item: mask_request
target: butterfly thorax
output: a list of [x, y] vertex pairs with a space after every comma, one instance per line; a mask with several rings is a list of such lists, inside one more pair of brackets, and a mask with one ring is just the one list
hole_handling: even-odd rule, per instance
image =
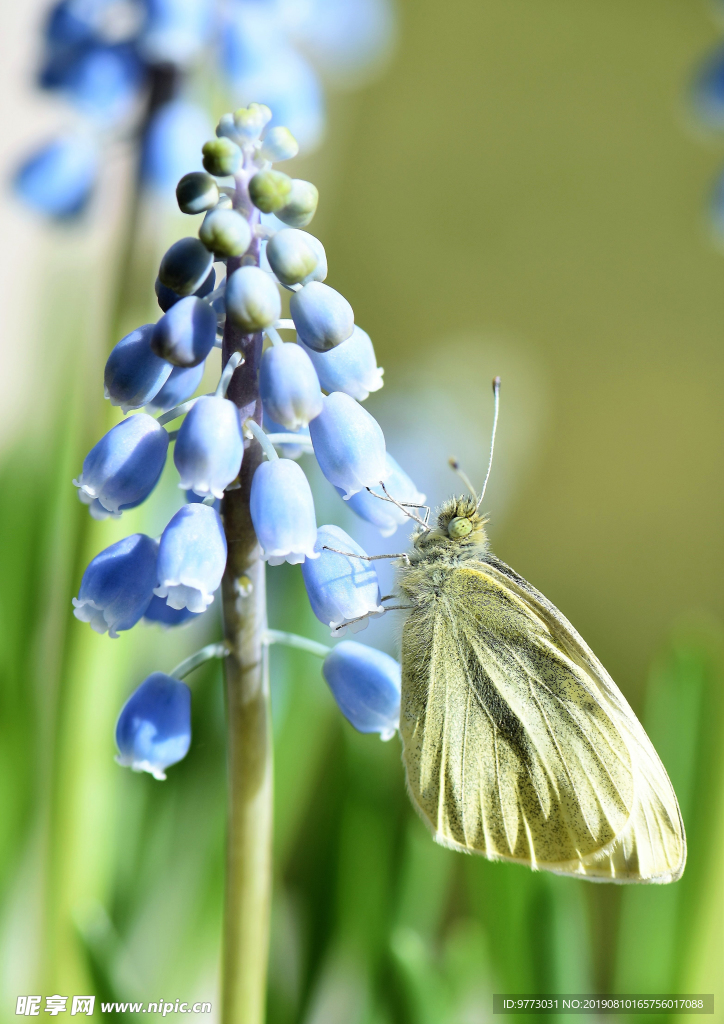
[[443, 562], [453, 564], [470, 559], [480, 559], [488, 551], [488, 539], [484, 528], [487, 520], [478, 513], [475, 500], [467, 496], [450, 497], [437, 511], [437, 526], [431, 530], [418, 529], [412, 534], [413, 548], [409, 555], [411, 564]]

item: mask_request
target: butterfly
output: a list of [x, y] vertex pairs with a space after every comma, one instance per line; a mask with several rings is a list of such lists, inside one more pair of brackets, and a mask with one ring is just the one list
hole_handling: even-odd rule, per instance
[[[605, 668], [562, 613], [530, 584], [489, 551], [484, 518], [478, 511], [482, 497], [452, 497], [439, 509], [435, 529], [418, 519], [411, 550], [397, 570], [397, 583], [409, 609], [402, 633], [402, 684], [400, 726], [408, 789], [413, 803], [439, 843], [449, 848], [595, 881], [665, 883], [679, 879], [687, 861], [685, 831], [673, 787], [651, 741]], [[495, 380], [497, 423], [499, 380]]]

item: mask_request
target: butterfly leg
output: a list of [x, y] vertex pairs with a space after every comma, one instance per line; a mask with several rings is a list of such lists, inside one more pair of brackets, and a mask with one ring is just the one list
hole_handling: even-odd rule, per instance
[[[356, 622], [364, 620], [368, 617], [368, 613], [345, 621], [338, 626], [333, 631], [334, 634], [339, 634], [350, 625]], [[398, 605], [394, 606], [389, 606], [382, 610], [382, 613], [392, 610], [413, 610], [413, 606], [407, 606]]]
[[368, 561], [377, 560], [388, 558], [392, 559], [401, 558], [408, 567], [411, 564], [407, 553], [401, 553], [370, 555], [356, 553], [344, 551], [325, 545], [323, 549], [346, 556]]

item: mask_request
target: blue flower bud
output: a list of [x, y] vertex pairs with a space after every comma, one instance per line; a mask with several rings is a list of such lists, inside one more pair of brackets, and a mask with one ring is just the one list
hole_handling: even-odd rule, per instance
[[162, 387], [147, 405], [148, 412], [154, 415], [159, 415], [172, 409], [190, 399], [199, 386], [203, 377], [205, 369], [205, 364], [201, 363], [195, 367], [173, 367], [171, 373]]
[[[265, 430], [268, 434], [291, 433], [299, 435], [300, 439], [305, 438], [309, 440], [310, 438], [308, 426], [294, 431], [290, 431], [282, 425], [278, 423], [271, 417], [266, 408], [264, 408], [263, 419], [263, 425]], [[301, 457], [302, 454], [309, 451], [309, 445], [284, 443], [278, 446], [279, 450], [284, 458], [295, 460]]]
[[386, 653], [353, 641], [343, 641], [335, 646], [325, 658], [322, 671], [340, 710], [354, 728], [363, 733], [379, 732], [381, 740], [390, 740], [399, 727], [401, 674], [400, 664]]
[[315, 351], [324, 352], [340, 344], [351, 336], [354, 326], [354, 315], [351, 305], [340, 293], [328, 286], [317, 281], [313, 281], [291, 296], [290, 305], [290, 312], [299, 335], [307, 346]]
[[221, 520], [214, 508], [194, 503], [185, 505], [173, 516], [161, 536], [157, 570], [158, 585], [153, 592], [175, 609], [187, 608], [194, 612], [203, 612], [213, 601], [213, 595], [220, 585], [226, 562], [227, 547]]
[[250, 513], [256, 534], [263, 551], [263, 557], [271, 565], [277, 565], [286, 561], [295, 564], [319, 557], [315, 551], [316, 531], [316, 519], [312, 494], [305, 474], [295, 462], [287, 459], [276, 459], [261, 464], [255, 471], [252, 481], [250, 500]]
[[156, 354], [175, 366], [182, 367], [193, 367], [203, 362], [215, 344], [217, 329], [217, 318], [213, 308], [208, 302], [195, 296], [187, 296], [172, 306], [155, 325], [151, 338], [151, 348]]
[[382, 377], [384, 370], [377, 366], [373, 345], [367, 333], [355, 325], [352, 335], [342, 343], [326, 352], [317, 352], [312, 349], [307, 349], [318, 376], [321, 385], [327, 392], [340, 391], [359, 401], [365, 400], [371, 392], [379, 390], [383, 385]]
[[120, 765], [130, 767], [135, 771], [147, 771], [160, 781], [166, 778], [165, 769], [183, 759], [188, 751], [191, 740], [191, 695], [187, 684], [160, 672], [155, 672], [144, 680], [128, 699], [121, 710], [116, 727], [116, 742], [119, 752], [116, 760]]
[[185, 237], [174, 243], [167, 251], [161, 260], [158, 276], [161, 284], [183, 296], [191, 295], [205, 280], [213, 263], [213, 256], [197, 237]]
[[323, 397], [323, 410], [310, 424], [310, 432], [315, 454], [323, 474], [332, 484], [343, 492], [346, 499], [366, 487], [376, 486], [388, 477], [389, 469], [385, 460], [386, 450], [384, 436], [380, 427], [374, 418], [353, 399], [340, 391]]
[[150, 414], [139, 413], [117, 424], [94, 446], [84, 460], [82, 474], [74, 483], [92, 498], [98, 498], [101, 504], [112, 513], [117, 513], [140, 504], [153, 490], [164, 467], [169, 442], [167, 433]]
[[174, 461], [181, 479], [179, 486], [184, 489], [190, 489], [202, 497], [212, 494], [221, 500], [225, 488], [237, 477], [241, 465], [244, 447], [237, 407], [225, 398], [214, 396], [201, 396], [185, 417], [175, 444]]
[[308, 355], [300, 346], [292, 343], [284, 343], [268, 347], [262, 356], [259, 379], [259, 389], [264, 405], [264, 410], [269, 412], [272, 419], [283, 425], [285, 429], [293, 431], [305, 426], [322, 411], [322, 394], [316, 372]]
[[187, 214], [197, 214], [213, 208], [219, 200], [219, 188], [213, 177], [204, 172], [192, 172], [184, 175], [178, 182], [176, 189], [177, 202], [181, 211]]
[[249, 334], [271, 326], [281, 315], [281, 300], [278, 288], [272, 277], [257, 267], [245, 266], [234, 271], [226, 283], [226, 304], [227, 314], [231, 320]]
[[173, 627], [178, 626], [198, 617], [198, 613], [191, 612], [188, 608], [180, 609], [171, 608], [166, 601], [154, 595], [143, 617], [145, 621], [159, 624], [165, 627]]
[[155, 324], [146, 324], [133, 331], [116, 344], [112, 350], [106, 363], [104, 374], [104, 387], [105, 397], [110, 399], [112, 406], [120, 406], [125, 414], [130, 410], [140, 408], [148, 403], [159, 391], [168, 379], [172, 370], [171, 364], [158, 356], [150, 349], [150, 341]]
[[78, 597], [73, 599], [74, 614], [80, 621], [89, 622], [93, 630], [99, 633], [108, 631], [110, 638], [118, 638], [118, 632], [132, 628], [144, 614], [150, 603], [157, 580], [156, 567], [158, 542], [143, 534], [134, 534], [110, 546], [94, 558], [87, 567], [82, 579]]
[[299, 146], [296, 140], [287, 127], [277, 126], [270, 129], [265, 135], [260, 153], [263, 158], [272, 162], [281, 162], [295, 157], [299, 151]]
[[199, 229], [199, 236], [204, 245], [217, 256], [228, 257], [240, 256], [246, 251], [252, 240], [251, 230], [248, 221], [237, 211], [233, 209], [216, 208], [209, 211], [206, 215]]
[[277, 217], [286, 224], [295, 228], [302, 228], [307, 226], [313, 218], [317, 208], [319, 196], [318, 190], [312, 183], [299, 179], [292, 179], [292, 184], [289, 196], [284, 206], [276, 212]]
[[277, 232], [269, 241], [266, 248], [266, 254], [271, 268], [279, 280], [286, 285], [301, 283], [305, 285], [312, 281], [323, 281], [327, 275], [327, 262], [324, 247], [316, 237], [306, 232], [292, 228], [286, 228]]
[[[172, 290], [161, 283], [157, 276], [155, 283], [155, 291], [160, 308], [165, 312], [182, 299], [182, 296]], [[216, 283], [216, 271], [212, 268], [206, 278], [193, 294], [200, 298], [206, 297], [215, 289]]]
[[342, 635], [346, 630], [346, 624], [352, 620], [359, 620], [350, 623], [351, 632], [357, 632], [367, 627], [370, 614], [382, 614], [384, 609], [380, 602], [380, 593], [377, 575], [371, 563], [362, 558], [357, 558], [323, 549], [329, 547], [340, 551], [365, 555], [365, 551], [342, 529], [333, 525], [319, 527], [314, 549], [320, 556], [314, 560], [307, 560], [302, 567], [303, 578], [313, 612], [320, 621], [329, 626], [334, 635]]
[[84, 134], [69, 134], [45, 145], [28, 158], [16, 173], [14, 180], [15, 190], [26, 203], [43, 214], [60, 219], [73, 217], [81, 213], [87, 204], [97, 177], [99, 166], [99, 157], [96, 142]]
[[[381, 488], [374, 489], [382, 498], [376, 497], [367, 490], [361, 490], [349, 498], [349, 507], [360, 517], [376, 526], [384, 537], [391, 536], [400, 525], [409, 524], [410, 520], [400, 508], [386, 500]], [[389, 495], [401, 503], [410, 503], [414, 505], [423, 505], [426, 496], [416, 490], [415, 484], [388, 452], [385, 460], [390, 473], [385, 480], [385, 487]], [[411, 508], [411, 512], [418, 514], [419, 510]]]

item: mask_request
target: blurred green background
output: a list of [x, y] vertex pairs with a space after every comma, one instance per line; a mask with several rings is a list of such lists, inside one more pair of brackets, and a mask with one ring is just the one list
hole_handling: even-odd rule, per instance
[[[293, 171], [318, 183], [322, 198], [314, 227], [328, 250], [331, 284], [348, 296], [386, 371], [386, 388], [368, 402], [393, 450], [436, 503], [455, 487], [445, 457], [455, 452], [479, 480], [489, 444], [490, 377], [503, 376], [500, 446], [489, 492], [493, 549], [559, 606], [594, 648], [645, 723], [677, 790], [690, 840], [684, 879], [672, 887], [620, 888], [557, 878], [436, 848], [407, 803], [398, 745], [355, 734], [336, 711], [314, 660], [297, 652], [272, 651], [276, 754], [276, 877], [268, 1024], [477, 1024], [492, 1018], [492, 992], [714, 992], [717, 1021], [724, 992], [724, 634], [722, 630], [724, 377], [722, 257], [710, 244], [702, 209], [724, 147], [689, 123], [685, 88], [696, 60], [720, 38], [706, 4], [689, 0], [403, 0], [398, 52], [383, 78], [359, 93], [333, 99], [327, 145]], [[95, 991], [101, 999], [216, 998], [225, 796], [223, 700], [218, 666], [195, 675], [193, 750], [162, 785], [114, 766], [113, 726], [120, 703], [149, 670], [169, 668], [209, 635], [200, 623], [178, 634], [139, 629], [110, 642], [68, 616], [87, 557], [134, 529], [159, 530], [177, 498], [171, 472], [159, 497], [118, 524], [90, 524], [69, 483], [104, 424], [100, 380], [104, 356], [123, 331], [153, 318], [153, 264], [166, 241], [188, 231], [187, 224], [144, 207], [142, 237], [119, 316], [114, 315], [124, 207], [110, 202], [112, 182], [95, 210], [95, 229], [38, 233], [43, 246], [26, 270], [43, 278], [43, 304], [29, 319], [37, 338], [26, 350], [41, 401], [15, 424], [4, 447], [0, 493], [0, 854], [2, 1019], [11, 1020], [17, 994]], [[269, 570], [271, 625], [325, 638], [306, 604], [298, 567]], [[350, 522], [319, 484], [320, 521]], [[380, 628], [358, 638], [391, 647], [394, 632]], [[122, 159], [113, 174], [128, 188]]]

